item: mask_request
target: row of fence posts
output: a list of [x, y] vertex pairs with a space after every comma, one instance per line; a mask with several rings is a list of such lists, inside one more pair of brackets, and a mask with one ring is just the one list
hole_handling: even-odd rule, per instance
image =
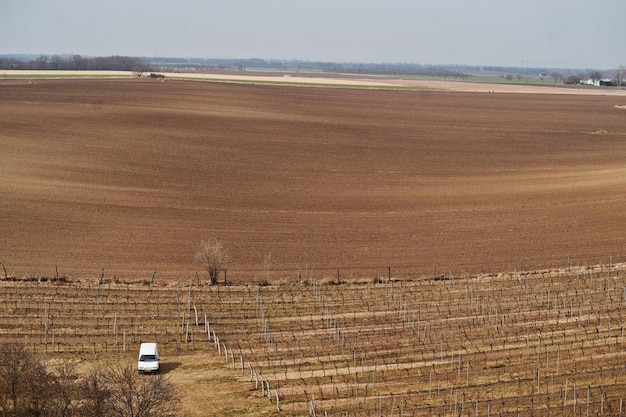
[[[280, 392], [279, 387], [273, 389], [274, 396], [272, 396], [272, 390], [270, 385], [270, 381], [263, 376], [262, 371], [257, 372], [251, 363], [247, 363], [250, 374], [250, 382], [255, 382], [255, 389], [260, 389], [262, 396], [266, 396], [272, 404], [275, 397], [276, 406], [278, 411], [283, 411], [280, 402]], [[205, 331], [209, 342], [213, 342], [214, 346], [217, 350], [220, 357], [223, 351], [226, 363], [231, 363], [231, 366], [234, 370], [236, 367], [234, 353], [231, 348], [227, 347], [226, 343], [220, 340], [219, 336], [215, 333], [215, 328], [212, 328], [205, 312]], [[242, 375], [244, 375], [245, 365], [245, 358], [241, 354], [239, 358]]]

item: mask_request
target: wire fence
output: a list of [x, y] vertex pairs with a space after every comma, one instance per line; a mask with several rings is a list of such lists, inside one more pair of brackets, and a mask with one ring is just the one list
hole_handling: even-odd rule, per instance
[[317, 267], [313, 266], [308, 266], [304, 268], [272, 268], [266, 271], [259, 269], [228, 269], [221, 278], [228, 282], [260, 282], [276, 280], [291, 280], [304, 281], [310, 278], [334, 281], [371, 280], [372, 282], [391, 279], [424, 279], [473, 276], [477, 275], [567, 269], [586, 267], [602, 266], [611, 267], [626, 262], [626, 254], [608, 254], [604, 255], [577, 257], [572, 256], [547, 259], [522, 258], [508, 262], [472, 262], [462, 261], [445, 264], [439, 263], [392, 264], [386, 265], [346, 265], [334, 267], [326, 266]]
[[[611, 267], [626, 262], [626, 253], [610, 253], [605, 255], [577, 256], [562, 256], [550, 258], [523, 258], [506, 261], [469, 261], [461, 259], [448, 262], [431, 262], [424, 260], [413, 263], [393, 264], [341, 265], [337, 266], [323, 265], [307, 265], [303, 267], [273, 265], [269, 268], [249, 268], [229, 267], [220, 273], [219, 283], [242, 283], [303, 282], [313, 279], [337, 283], [355, 281], [367, 281], [376, 282], [392, 279], [400, 280], [439, 279], [518, 272], [525, 272], [599, 266]], [[86, 273], [69, 269], [61, 271], [55, 266], [50, 273], [31, 273], [25, 274], [7, 269], [6, 265], [2, 265], [0, 280], [60, 281], [79, 279], [85, 279], [97, 282], [110, 280], [125, 282], [133, 282], [142, 281], [147, 285], [157, 280], [161, 282], [194, 281], [199, 284], [208, 280], [206, 273], [194, 267], [183, 270], [157, 271], [137, 271], [102, 268], [99, 272]]]

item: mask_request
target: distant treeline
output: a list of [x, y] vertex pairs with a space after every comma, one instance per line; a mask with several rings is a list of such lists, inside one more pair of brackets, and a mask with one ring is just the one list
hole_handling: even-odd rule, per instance
[[140, 58], [124, 56], [94, 57], [84, 57], [80, 55], [55, 55], [49, 56], [43, 55], [33, 59], [9, 56], [0, 57], [0, 69], [13, 70], [98, 70], [125, 71], [148, 70], [147, 66], [144, 60]]
[[200, 71], [204, 70], [219, 71], [269, 70], [290, 71], [310, 71], [381, 75], [404, 75], [466, 78], [471, 75], [478, 75], [505, 76], [509, 74], [521, 75], [529, 78], [548, 77], [553, 78], [558, 74], [560, 78], [572, 76], [584, 78], [586, 74], [595, 73], [608, 74], [607, 72], [587, 69], [571, 69], [567, 68], [553, 69], [538, 67], [513, 67], [491, 66], [453, 65], [426, 65], [415, 63], [359, 63], [349, 62], [345, 63], [314, 61], [288, 60], [270, 60], [254, 58], [250, 59], [202, 58], [189, 58], [161, 57], [159, 58], [144, 58], [146, 63], [161, 70], [187, 70], [192, 69]]
[[308, 61], [296, 60], [280, 60], [253, 58], [247, 59], [215, 58], [141, 57], [118, 56], [100, 57], [86, 57], [79, 55], [0, 55], [0, 69], [25, 70], [93, 70], [148, 71], [244, 71], [248, 70], [324, 72], [379, 75], [451, 77], [466, 78], [471, 75], [510, 76], [524, 76], [530, 78], [551, 78], [564, 82], [576, 82], [581, 79], [588, 78], [598, 79], [611, 76], [610, 71], [605, 71], [574, 69], [553, 69], [526, 67], [480, 66], [460, 65], [425, 65], [414, 63], [369, 63]]
[[328, 71], [358, 74], [393, 75], [413, 75], [441, 77], [445, 78], [450, 77], [467, 78], [468, 74], [453, 66], [425, 66], [417, 64], [395, 63], [388, 64], [356, 63], [335, 64], [330, 63], [326, 66]]
[[345, 63], [314, 61], [286, 60], [244, 59], [197, 59], [165, 58], [145, 59], [150, 65], [165, 70], [171, 70], [182, 69], [230, 71], [261, 70], [304, 71], [383, 75], [416, 75], [464, 78], [468, 76], [457, 66], [427, 66], [419, 64], [403, 63]]

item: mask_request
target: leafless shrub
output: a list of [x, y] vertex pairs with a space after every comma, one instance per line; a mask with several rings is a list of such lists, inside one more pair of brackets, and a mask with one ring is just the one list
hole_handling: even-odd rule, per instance
[[167, 378], [161, 375], [146, 377], [140, 376], [132, 365], [109, 368], [102, 372], [95, 370], [80, 381], [71, 366], [64, 366], [53, 372], [49, 372], [41, 361], [32, 353], [19, 343], [8, 343], [0, 345], [0, 416], [53, 416], [60, 417], [76, 415], [88, 417], [173, 417], [179, 415], [180, 405], [174, 386]]
[[195, 256], [196, 262], [200, 263], [207, 272], [209, 276], [209, 282], [211, 286], [217, 284], [219, 274], [224, 270], [227, 260], [227, 256], [220, 242], [216, 238], [212, 238], [207, 241], [202, 241], [199, 249]]
[[82, 404], [80, 408], [80, 414], [86, 417], [108, 416], [112, 415], [108, 406], [111, 395], [111, 389], [106, 383], [103, 374], [97, 369], [95, 369], [81, 381], [79, 389], [80, 395], [82, 399]]
[[46, 370], [42, 363], [36, 359], [34, 355], [25, 349], [23, 345], [16, 343], [7, 343], [0, 346], [0, 409], [5, 416], [21, 415], [45, 415], [52, 411], [53, 390], [51, 389], [53, 384], [52, 377]]
[[106, 401], [107, 415], [118, 417], [171, 417], [179, 415], [180, 403], [176, 395], [175, 387], [167, 377], [160, 375], [146, 377], [138, 374], [135, 368], [131, 364], [110, 369], [105, 375], [106, 386], [108, 387], [108, 401]]

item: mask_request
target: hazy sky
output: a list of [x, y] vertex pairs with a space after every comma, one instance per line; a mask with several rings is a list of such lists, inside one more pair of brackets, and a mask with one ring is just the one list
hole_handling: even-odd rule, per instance
[[109, 55], [287, 59], [351, 62], [402, 62], [428, 64], [457, 64], [610, 69], [626, 63], [626, 0], [314, 0], [177, 0], [0, 0], [0, 53]]

